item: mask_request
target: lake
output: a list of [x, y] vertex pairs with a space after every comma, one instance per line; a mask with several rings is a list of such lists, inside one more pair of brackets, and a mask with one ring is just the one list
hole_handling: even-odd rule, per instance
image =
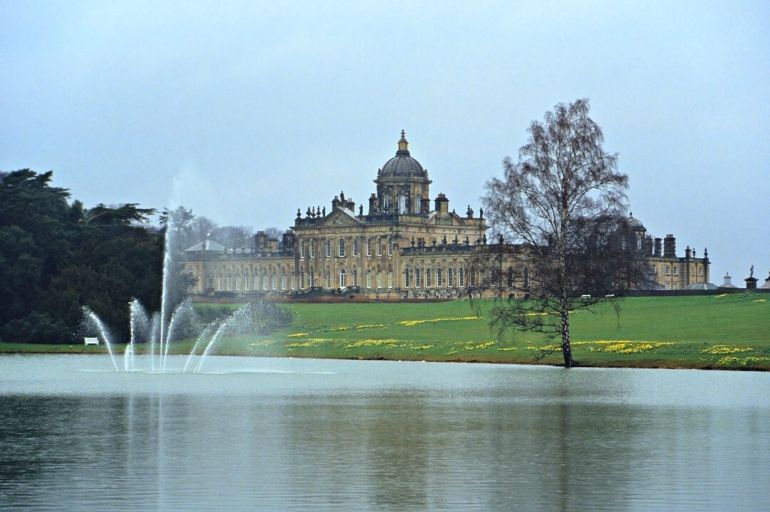
[[[210, 357], [200, 374], [113, 372], [109, 358], [101, 356], [0, 356], [0, 509], [5, 510], [559, 510], [770, 510], [770, 373], [668, 370], [576, 369], [506, 365]], [[170, 356], [171, 366], [181, 368], [185, 360]]]

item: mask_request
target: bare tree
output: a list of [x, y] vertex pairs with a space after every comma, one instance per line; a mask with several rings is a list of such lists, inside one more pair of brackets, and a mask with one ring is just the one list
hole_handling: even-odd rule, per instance
[[517, 163], [508, 157], [503, 161], [504, 176], [487, 182], [484, 202], [493, 232], [525, 258], [527, 279], [517, 279], [526, 295], [497, 302], [492, 311], [493, 323], [501, 332], [510, 329], [542, 332], [561, 339], [561, 350], [566, 368], [573, 365], [570, 337], [569, 313], [576, 309], [589, 307], [609, 294], [619, 293], [643, 280], [645, 267], [641, 253], [630, 250], [625, 226], [627, 176], [617, 171], [617, 155], [607, 153], [602, 149], [603, 137], [601, 129], [589, 116], [589, 104], [585, 98], [572, 103], [555, 105], [553, 112], [546, 112], [543, 122], [533, 121], [529, 128], [529, 140], [520, 149]]

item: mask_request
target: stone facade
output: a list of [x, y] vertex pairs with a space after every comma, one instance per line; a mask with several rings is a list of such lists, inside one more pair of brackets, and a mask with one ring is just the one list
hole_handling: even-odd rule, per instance
[[[298, 209], [293, 226], [278, 240], [269, 238], [263, 231], [256, 234], [252, 248], [238, 250], [226, 249], [209, 242], [197, 244], [186, 251], [185, 270], [196, 278], [192, 292], [201, 295], [228, 293], [251, 295], [277, 294], [311, 298], [347, 295], [386, 300], [446, 298], [462, 296], [475, 286], [478, 278], [472, 264], [480, 252], [494, 249], [500, 259], [500, 287], [511, 285], [525, 289], [528, 280], [526, 258], [514, 247], [488, 243], [486, 238], [487, 224], [480, 208], [477, 215], [469, 205], [463, 215], [449, 209], [449, 199], [441, 192], [431, 199], [428, 172], [410, 154], [403, 130], [396, 154], [377, 172], [376, 191], [369, 197], [366, 209], [341, 193], [333, 198], [328, 213], [325, 207], [309, 207], [304, 214]], [[660, 252], [660, 239], [652, 240], [640, 222], [631, 219], [634, 239], [628, 243], [636, 243], [654, 269], [660, 288], [679, 289], [694, 283], [708, 283], [708, 257], [695, 258], [694, 250], [687, 249], [683, 258], [676, 257], [674, 236], [666, 236], [666, 253]]]

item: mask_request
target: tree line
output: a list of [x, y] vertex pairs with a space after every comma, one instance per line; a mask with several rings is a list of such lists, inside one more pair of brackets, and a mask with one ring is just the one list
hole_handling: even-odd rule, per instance
[[[53, 172], [38, 173], [28, 169], [0, 173], [0, 340], [5, 342], [58, 343], [78, 342], [81, 335], [82, 307], [87, 306], [109, 325], [118, 339], [127, 340], [129, 327], [129, 300], [137, 297], [150, 312], [160, 309], [165, 229], [173, 216], [172, 229], [177, 230], [174, 251], [180, 251], [207, 237], [229, 247], [249, 246], [251, 235], [249, 228], [221, 226], [204, 217], [196, 217], [191, 210], [180, 207], [175, 210], [160, 212], [160, 226], [151, 223], [158, 212], [151, 208], [141, 208], [135, 203], [113, 206], [99, 205], [88, 209], [79, 200], [71, 200], [68, 189], [52, 186]], [[173, 302], [181, 302], [191, 278], [181, 275], [181, 265], [172, 268]]]

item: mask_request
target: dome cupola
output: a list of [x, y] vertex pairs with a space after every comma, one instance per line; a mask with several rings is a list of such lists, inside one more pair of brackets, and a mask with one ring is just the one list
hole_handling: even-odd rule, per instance
[[398, 142], [398, 149], [395, 156], [385, 163], [378, 173], [378, 177], [391, 177], [406, 178], [410, 177], [421, 178], [427, 178], [427, 172], [418, 161], [411, 156], [408, 147], [408, 142], [405, 137], [405, 131], [401, 130], [401, 139]]

